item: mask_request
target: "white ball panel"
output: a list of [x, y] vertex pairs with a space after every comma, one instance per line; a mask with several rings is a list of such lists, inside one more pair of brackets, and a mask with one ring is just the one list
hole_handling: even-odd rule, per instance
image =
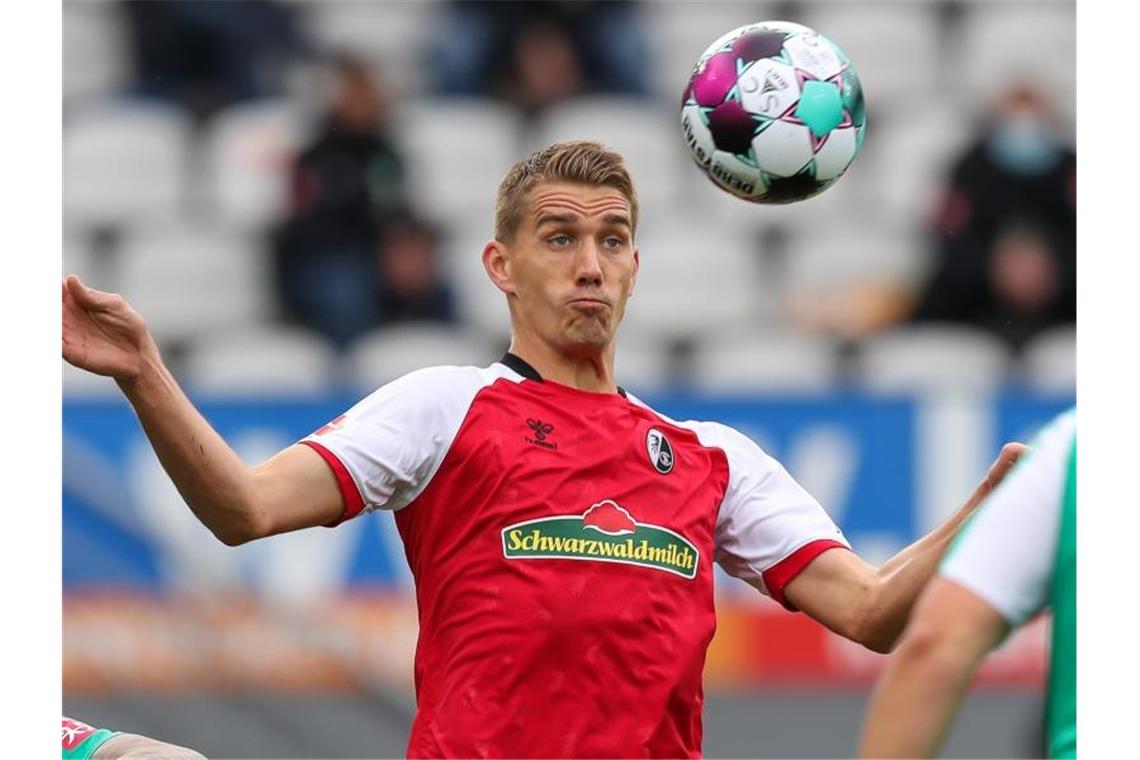
[[716, 147], [711, 133], [701, 117], [700, 106], [684, 106], [681, 113], [682, 133], [686, 144], [695, 161], [702, 167], [707, 168]]
[[835, 129], [829, 134], [825, 143], [816, 154], [816, 179], [824, 180], [836, 178], [842, 174], [853, 159], [856, 151], [856, 128]]
[[781, 176], [790, 176], [795, 174], [813, 157], [808, 128], [802, 125], [778, 121], [768, 127], [754, 138], [752, 143], [759, 166], [769, 173]]
[[741, 73], [738, 79], [742, 106], [749, 112], [774, 118], [779, 116], [795, 105], [800, 95], [800, 90], [792, 67], [772, 59], [760, 59], [747, 66]]
[[758, 171], [754, 168], [736, 158], [733, 154], [723, 151], [715, 151], [707, 171], [714, 182], [735, 195], [746, 198], [758, 197], [765, 192], [765, 188], [760, 180]]
[[818, 79], [829, 79], [842, 71], [844, 65], [835, 51], [826, 41], [817, 34], [799, 35], [786, 40], [784, 46], [791, 56], [796, 67], [810, 73]]
[[809, 27], [793, 22], [778, 20], [766, 21], [761, 23], [757, 26], [767, 29], [785, 32], [792, 34], [817, 34], [814, 30]]

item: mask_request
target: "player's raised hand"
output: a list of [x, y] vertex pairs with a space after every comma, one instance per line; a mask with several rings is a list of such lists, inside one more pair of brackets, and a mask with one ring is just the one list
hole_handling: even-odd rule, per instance
[[100, 291], [87, 287], [74, 274], [63, 280], [62, 295], [62, 353], [65, 360], [79, 368], [122, 381], [130, 381], [139, 375], [148, 356], [157, 355], [157, 348], [141, 316], [119, 295]]
[[972, 494], [968, 503], [970, 509], [976, 508], [997, 486], [1013, 467], [1021, 456], [1027, 452], [1030, 447], [1021, 443], [1014, 442], [1005, 444], [990, 467], [982, 481]]

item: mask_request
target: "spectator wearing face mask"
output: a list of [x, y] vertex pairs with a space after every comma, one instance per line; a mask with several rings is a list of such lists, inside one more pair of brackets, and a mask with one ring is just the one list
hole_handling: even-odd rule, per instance
[[1042, 329], [1076, 321], [1076, 154], [1060, 131], [1044, 94], [1027, 85], [1016, 85], [1003, 94], [979, 137], [953, 166], [939, 207], [929, 227], [935, 249], [935, 267], [915, 306], [914, 319], [960, 322], [990, 329], [1017, 350]]

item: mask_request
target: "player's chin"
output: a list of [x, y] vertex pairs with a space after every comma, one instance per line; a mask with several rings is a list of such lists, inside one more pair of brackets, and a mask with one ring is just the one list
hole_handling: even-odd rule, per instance
[[607, 315], [597, 315], [580, 316], [569, 321], [563, 332], [565, 343], [570, 346], [576, 346], [582, 348], [603, 348], [613, 340], [614, 326]]

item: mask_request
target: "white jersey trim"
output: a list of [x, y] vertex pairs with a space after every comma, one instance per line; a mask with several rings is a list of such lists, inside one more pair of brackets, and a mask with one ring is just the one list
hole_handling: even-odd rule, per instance
[[486, 367], [437, 366], [414, 371], [381, 387], [349, 409], [337, 422], [312, 434], [301, 441], [327, 450], [344, 466], [364, 503], [360, 514], [380, 509], [399, 510], [413, 502], [426, 488], [440, 468], [479, 392], [499, 380], [522, 382], [522, 376], [499, 362]]

